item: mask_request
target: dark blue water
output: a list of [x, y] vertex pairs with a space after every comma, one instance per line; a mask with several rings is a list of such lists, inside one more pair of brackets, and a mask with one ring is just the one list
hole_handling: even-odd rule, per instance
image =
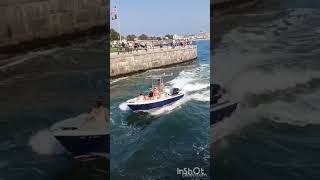
[[[107, 55], [105, 51], [105, 41], [99, 39], [91, 39], [75, 42], [71, 46], [40, 50], [36, 50], [7, 59], [2, 59], [0, 74], [0, 105], [1, 109], [0, 118], [0, 179], [20, 180], [53, 179], [106, 179], [107, 174], [96, 170], [99, 169], [107, 170], [107, 164], [106, 160], [101, 160], [96, 162], [84, 163], [75, 162], [70, 155], [59, 144], [54, 138], [48, 129], [55, 123], [70, 118], [89, 111], [94, 104], [97, 97], [105, 95], [106, 90], [105, 69], [105, 60]], [[9, 64], [14, 61], [16, 64]]]
[[[198, 57], [195, 61], [166, 68], [153, 70], [143, 73], [123, 78], [117, 79], [111, 81], [111, 174], [111, 179], [140, 179], [179, 179], [180, 176], [176, 174], [176, 168], [192, 167], [203, 167], [209, 176], [209, 107], [210, 60], [209, 41], [198, 41]], [[124, 104], [125, 101], [138, 95], [140, 91], [147, 90], [150, 86], [150, 80], [145, 76], [165, 73], [173, 73], [173, 76], [165, 79], [167, 83], [166, 85], [181, 88], [185, 95], [184, 99], [179, 102], [151, 113], [152, 114], [133, 114]]]
[[213, 23], [215, 44], [213, 51], [213, 82], [222, 84], [229, 92], [233, 99], [240, 101], [240, 107], [236, 113], [211, 129], [212, 143], [212, 167], [214, 179], [241, 180], [245, 179], [278, 180], [285, 180], [320, 179], [320, 159], [318, 155], [320, 148], [320, 123], [319, 118], [320, 96], [320, 65], [319, 60], [320, 20], [319, 1], [311, 0], [305, 1], [301, 0], [289, 1], [284, 0], [276, 1], [265, 0], [253, 9], [244, 12], [226, 15], [222, 17], [217, 17]]

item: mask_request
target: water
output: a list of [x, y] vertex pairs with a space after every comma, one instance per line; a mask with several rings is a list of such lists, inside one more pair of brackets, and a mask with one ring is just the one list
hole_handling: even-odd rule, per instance
[[[198, 41], [198, 57], [195, 61], [166, 68], [153, 70], [143, 73], [123, 78], [117, 79], [111, 81], [111, 145], [111, 179], [140, 179], [180, 179], [176, 173], [176, 169], [187, 167], [192, 168], [197, 166], [205, 169], [205, 172], [209, 174], [209, 96], [210, 76], [209, 41]], [[139, 92], [147, 90], [150, 86], [150, 81], [145, 76], [165, 73], [173, 73], [173, 76], [165, 79], [169, 86], [181, 88], [186, 95], [181, 101], [148, 114], [144, 113], [136, 114], [132, 113], [124, 103], [128, 99], [137, 96]]]
[[231, 14], [216, 18], [212, 26], [214, 39], [212, 81], [222, 84], [230, 93], [233, 98], [240, 101], [240, 109], [230, 117], [211, 129], [213, 159], [211, 160], [214, 179], [263, 179], [283, 180], [320, 179], [320, 159], [318, 153], [320, 149], [320, 123], [319, 118], [320, 96], [320, 65], [319, 61], [320, 53], [319, 49], [320, 31], [320, 2], [315, 0], [276, 1], [266, 0], [253, 9], [244, 12]]
[[20, 180], [25, 179], [104, 179], [109, 176], [100, 169], [106, 171], [108, 165], [105, 159], [87, 163], [81, 163], [74, 160], [55, 139], [49, 130], [52, 125], [65, 119], [77, 116], [90, 110], [98, 96], [105, 96], [106, 88], [105, 72], [106, 74], [104, 58], [106, 60], [105, 41], [100, 37], [96, 37], [82, 40], [71, 45], [63, 47], [61, 46], [48, 49], [42, 49], [34, 50], [24, 54], [19, 54], [9, 58], [0, 60], [1, 64], [0, 71], [0, 105], [1, 109], [0, 118], [0, 179]]

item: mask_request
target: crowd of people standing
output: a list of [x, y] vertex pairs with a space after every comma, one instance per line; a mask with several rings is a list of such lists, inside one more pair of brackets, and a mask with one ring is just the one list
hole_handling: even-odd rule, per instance
[[192, 40], [188, 39], [181, 39], [177, 40], [173, 39], [174, 40], [141, 40], [129, 41], [125, 40], [117, 41], [112, 41], [111, 43], [111, 47], [116, 48], [117, 48], [117, 50], [118, 54], [123, 53], [131, 53], [142, 49], [143, 50], [148, 51], [148, 49], [159, 48], [175, 48], [179, 46], [183, 47], [194, 44], [193, 43]]

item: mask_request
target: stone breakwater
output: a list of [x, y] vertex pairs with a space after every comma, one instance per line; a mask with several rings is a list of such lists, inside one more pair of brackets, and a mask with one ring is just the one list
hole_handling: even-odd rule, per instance
[[91, 28], [100, 26], [107, 28], [107, 20], [109, 9], [108, 1], [104, 0], [0, 0], [0, 48], [16, 45], [23, 42], [28, 42], [36, 40], [53, 38], [68, 34], [72, 34], [77, 32], [89, 30]]
[[173, 49], [171, 48], [167, 48], [159, 49], [161, 48], [152, 49], [145, 51], [133, 52], [129, 54], [110, 54], [110, 76], [113, 77], [124, 76], [130, 74], [148, 70], [167, 66], [181, 63], [193, 60], [197, 58], [197, 48], [196, 44], [191, 46], [181, 47], [177, 47]]

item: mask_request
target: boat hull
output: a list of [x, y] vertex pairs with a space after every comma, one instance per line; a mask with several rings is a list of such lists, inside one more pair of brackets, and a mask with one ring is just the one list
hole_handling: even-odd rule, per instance
[[162, 107], [173, 103], [179, 100], [184, 97], [184, 94], [181, 94], [168, 99], [162, 100], [164, 101], [159, 101], [150, 103], [140, 104], [127, 104], [131, 110], [135, 112], [144, 111], [149, 111], [157, 108], [161, 108]]
[[210, 117], [210, 124], [212, 125], [218, 122], [223, 120], [225, 118], [231, 116], [232, 113], [237, 109], [238, 103], [228, 103], [228, 104], [219, 108], [214, 108], [211, 110]]
[[55, 138], [71, 153], [75, 156], [93, 154], [97, 153], [98, 154], [108, 154], [110, 150], [109, 142], [109, 138], [110, 138], [109, 134], [105, 134], [103, 135], [83, 135], [75, 136], [59, 135], [55, 135]]

